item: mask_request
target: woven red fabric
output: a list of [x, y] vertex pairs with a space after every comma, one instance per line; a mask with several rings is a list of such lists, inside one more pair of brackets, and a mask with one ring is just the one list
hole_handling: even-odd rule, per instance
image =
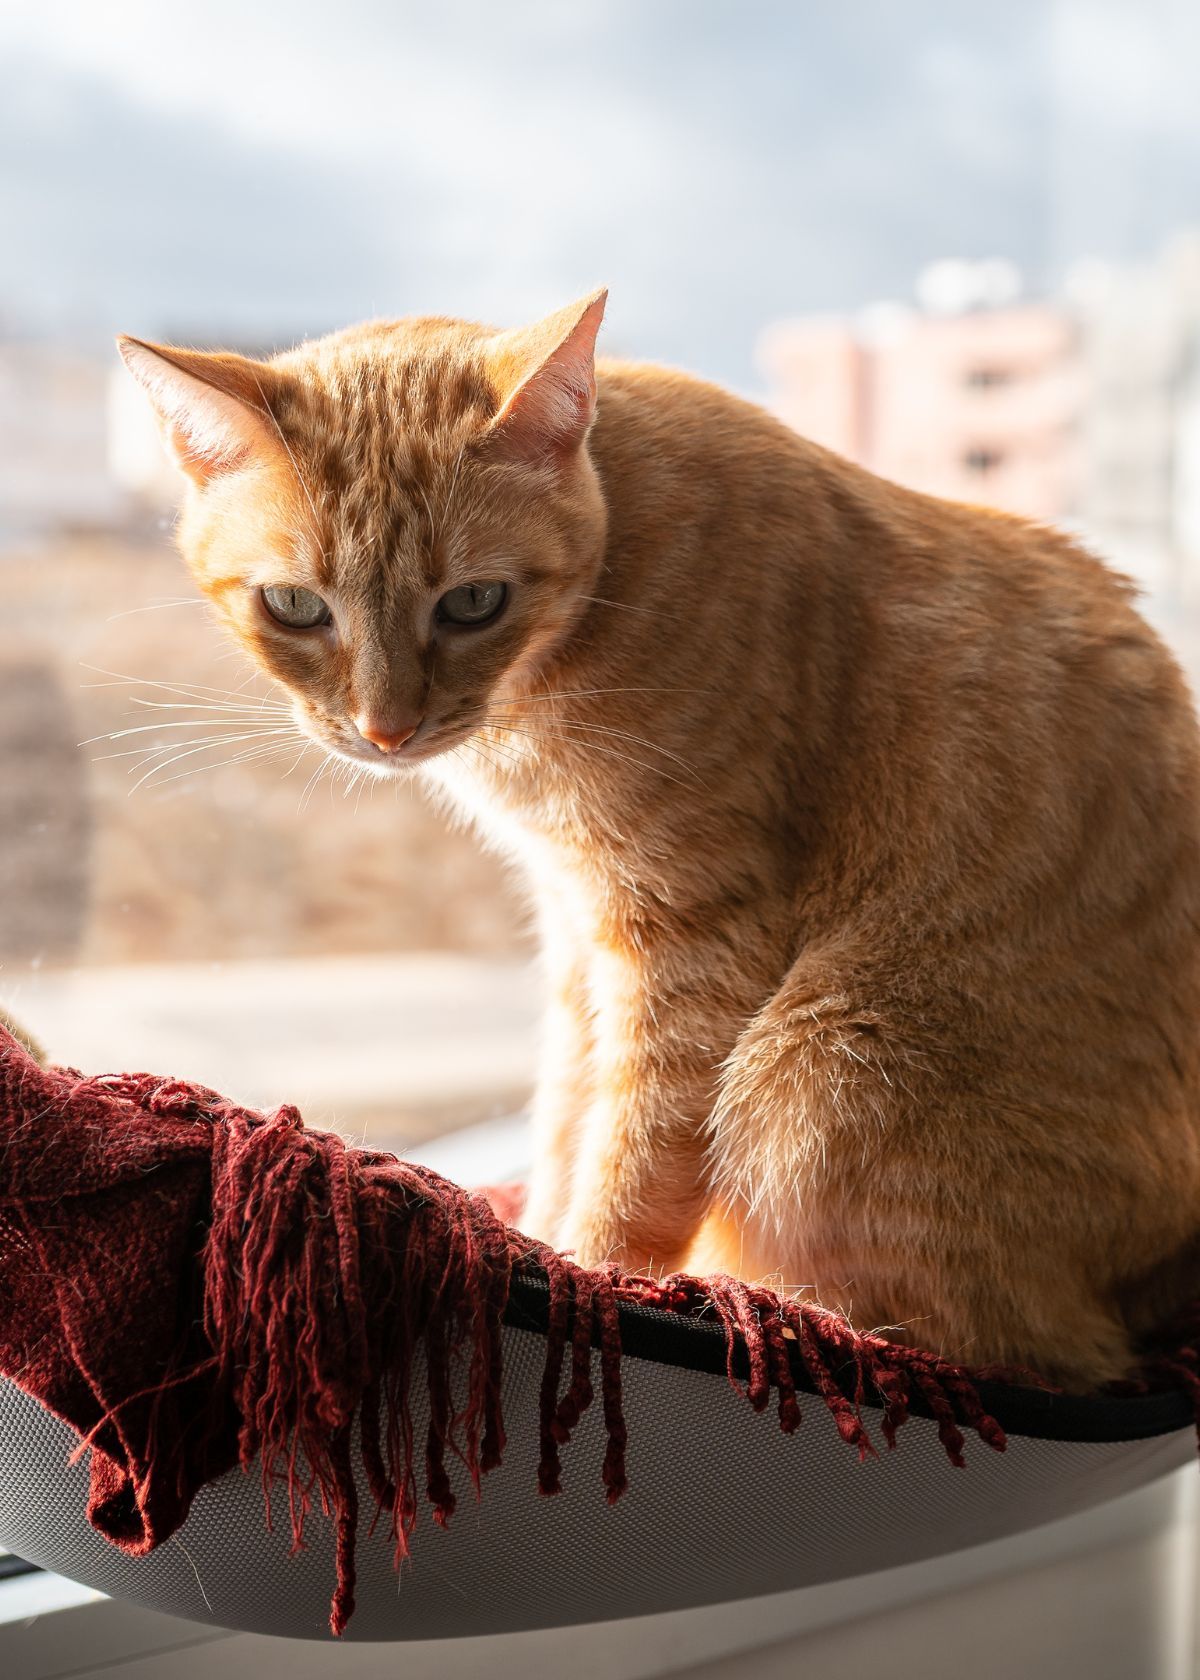
[[[716, 1312], [726, 1329], [730, 1379], [759, 1411], [774, 1397], [785, 1432], [801, 1422], [791, 1355], [796, 1353], [843, 1438], [863, 1456], [874, 1451], [861, 1410], [866, 1398], [882, 1403], [881, 1433], [890, 1447], [916, 1393], [928, 1404], [951, 1462], [961, 1465], [965, 1429], [1003, 1450], [1004, 1434], [982, 1406], [972, 1374], [925, 1353], [857, 1334], [843, 1319], [729, 1278], [659, 1280], [579, 1267], [507, 1226], [489, 1204], [428, 1170], [305, 1128], [295, 1108], [251, 1112], [199, 1086], [143, 1074], [87, 1078], [72, 1069], [43, 1069], [0, 1028], [0, 1372], [69, 1423], [90, 1455], [89, 1521], [127, 1553], [147, 1553], [180, 1528], [198, 1488], [238, 1464], [261, 1475], [267, 1510], [282, 1490], [297, 1546], [315, 1504], [336, 1523], [337, 1568], [330, 1627], [340, 1634], [353, 1610], [357, 1434], [370, 1495], [389, 1520], [398, 1560], [405, 1553], [423, 1501], [441, 1524], [455, 1511], [447, 1455], [461, 1456], [477, 1488], [504, 1453], [501, 1327], [514, 1267], [540, 1267], [550, 1282], [550, 1321], [540, 1402], [541, 1491], [559, 1491], [562, 1449], [593, 1398], [594, 1347], [607, 1440], [601, 1480], [610, 1501], [626, 1488], [618, 1303], [639, 1300], [679, 1312]], [[1200, 1399], [1200, 1359], [1187, 1344], [1159, 1358], [1158, 1375]], [[424, 1369], [426, 1439], [414, 1440], [412, 1371]]]

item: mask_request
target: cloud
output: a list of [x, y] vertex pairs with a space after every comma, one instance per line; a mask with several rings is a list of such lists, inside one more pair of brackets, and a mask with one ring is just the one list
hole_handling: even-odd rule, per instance
[[[1064, 92], [1060, 10], [1035, 0], [948, 9], [943, 0], [858, 0], [838, 8], [713, 0], [613, 0], [592, 9], [545, 0], [447, 0], [437, 8], [386, 0], [339, 0], [336, 29], [319, 0], [293, 0], [282, 28], [278, 9], [213, 0], [200, 11], [172, 0], [48, 1], [0, 12], [0, 214], [8, 236], [0, 255], [0, 310], [46, 322], [204, 330], [283, 339], [366, 314], [435, 309], [508, 322], [532, 316], [605, 281], [612, 287], [609, 346], [678, 362], [746, 387], [756, 332], [774, 316], [908, 294], [916, 269], [938, 255], [1011, 255], [1038, 282], [1081, 240], [1116, 255], [1179, 218], [1190, 184], [1165, 141], [1154, 154], [1154, 186], [1134, 218], [1092, 214], [1104, 206], [1063, 140], [1062, 112], [1085, 134], [1088, 91]], [[1134, 159], [1141, 110], [1155, 93], [1141, 76], [1119, 129]], [[1101, 87], [1121, 57], [1116, 43], [1078, 73]], [[1150, 24], [1179, 2], [1148, 0]], [[1137, 163], [1122, 178], [1127, 199], [1141, 180]]]
[[148, 110], [123, 98], [107, 83], [34, 60], [8, 58], [0, 71], [0, 155], [8, 161], [0, 176], [0, 222], [7, 234], [0, 248], [0, 314], [43, 331], [177, 330], [202, 335], [214, 330], [288, 339], [297, 332], [337, 322], [352, 294], [363, 305], [373, 285], [398, 279], [396, 252], [382, 249], [370, 216], [341, 179], [310, 165], [299, 169], [292, 153], [265, 146], [248, 151], [210, 123]]

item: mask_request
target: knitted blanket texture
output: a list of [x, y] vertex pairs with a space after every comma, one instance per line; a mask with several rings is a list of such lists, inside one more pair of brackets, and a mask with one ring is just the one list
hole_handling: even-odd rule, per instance
[[[253, 1112], [195, 1084], [143, 1074], [96, 1077], [41, 1065], [0, 1028], [0, 1372], [70, 1425], [89, 1459], [88, 1519], [110, 1542], [131, 1554], [148, 1553], [180, 1528], [198, 1489], [236, 1466], [260, 1476], [267, 1513], [282, 1497], [297, 1548], [314, 1509], [330, 1517], [337, 1537], [330, 1627], [340, 1634], [352, 1613], [360, 1481], [403, 1559], [423, 1507], [445, 1525], [456, 1503], [446, 1464], [460, 1458], [476, 1490], [504, 1453], [501, 1328], [515, 1274], [533, 1268], [549, 1282], [549, 1319], [539, 1411], [541, 1493], [559, 1491], [563, 1453], [582, 1414], [598, 1397], [607, 1440], [599, 1479], [610, 1502], [626, 1491], [619, 1306], [630, 1301], [717, 1318], [725, 1329], [730, 1381], [758, 1411], [774, 1403], [784, 1432], [801, 1423], [798, 1383], [818, 1394], [842, 1438], [864, 1458], [875, 1451], [862, 1410], [871, 1401], [888, 1448], [918, 1395], [954, 1465], [963, 1464], [964, 1431], [1003, 1451], [1005, 1434], [980, 1401], [977, 1372], [855, 1331], [843, 1318], [729, 1277], [659, 1279], [579, 1266], [507, 1225], [484, 1195], [468, 1193], [430, 1170], [305, 1127], [295, 1108]], [[1183, 1388], [1200, 1409], [1200, 1356], [1186, 1338], [1149, 1362], [1146, 1380]]]

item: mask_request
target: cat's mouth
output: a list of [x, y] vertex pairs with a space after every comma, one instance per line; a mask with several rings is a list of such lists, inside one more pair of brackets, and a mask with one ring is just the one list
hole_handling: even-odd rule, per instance
[[435, 725], [427, 731], [422, 727], [406, 742], [396, 748], [384, 749], [364, 739], [355, 732], [333, 726], [322, 727], [307, 721], [305, 730], [315, 742], [340, 760], [382, 779], [405, 779], [430, 760], [439, 756], [465, 741], [472, 730], [460, 726]]
[[387, 779], [404, 778], [411, 775], [425, 761], [438, 755], [443, 749], [435, 743], [414, 741], [394, 750], [385, 751], [365, 742], [360, 746], [340, 740], [321, 738], [319, 743], [339, 759], [350, 764], [356, 769], [365, 770], [377, 777]]

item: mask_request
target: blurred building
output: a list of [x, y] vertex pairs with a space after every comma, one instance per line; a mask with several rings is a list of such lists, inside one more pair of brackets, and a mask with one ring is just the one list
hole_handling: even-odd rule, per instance
[[1080, 473], [1078, 442], [1081, 396], [1075, 325], [1062, 309], [1050, 304], [983, 300], [965, 288], [954, 294], [939, 278], [942, 264], [927, 277], [925, 307], [877, 306], [854, 319], [812, 318], [777, 324], [765, 334], [759, 351], [777, 412], [801, 432], [882, 475], [931, 494], [992, 505], [1047, 520], [1067, 519], [1077, 504]]
[[[114, 353], [109, 365], [105, 385], [108, 472], [132, 505], [161, 513], [172, 509], [178, 504], [184, 479], [164, 448], [161, 434], [145, 394]], [[223, 340], [212, 347], [233, 351], [252, 358], [266, 358], [274, 352], [265, 344]], [[205, 333], [186, 330], [167, 333], [164, 340], [200, 348], [206, 347]]]
[[1080, 263], [1068, 274], [1064, 302], [1078, 326], [1080, 368], [1086, 399], [1080, 415], [1081, 473], [1077, 511], [1079, 521], [1097, 545], [1156, 591], [1182, 604], [1200, 595], [1200, 232], [1178, 237], [1151, 263], [1123, 266], [1096, 262]]
[[105, 528], [121, 520], [126, 498], [107, 470], [106, 365], [100, 360], [66, 344], [0, 338], [0, 542], [50, 530]]
[[878, 305], [853, 318], [811, 317], [775, 324], [761, 338], [760, 359], [777, 413], [801, 432], [883, 475], [933, 494], [994, 505], [1035, 518], [1073, 525], [1160, 600], [1175, 602], [1200, 591], [1200, 234], [1179, 237], [1153, 261], [1137, 267], [1087, 263], [1071, 271], [1060, 297], [1022, 302], [1017, 277], [1006, 264], [937, 263], [920, 278], [916, 305]]
[[[56, 533], [125, 532], [144, 526], [148, 515], [166, 513], [178, 503], [181, 482], [162, 445], [149, 405], [113, 350], [99, 353], [67, 343], [0, 336], [0, 549]], [[244, 348], [246, 354], [262, 354], [258, 345]]]
[[167, 454], [150, 405], [145, 394], [118, 359], [114, 358], [106, 379], [107, 459], [110, 476], [125, 492], [150, 508], [164, 511], [178, 503], [183, 479]]

